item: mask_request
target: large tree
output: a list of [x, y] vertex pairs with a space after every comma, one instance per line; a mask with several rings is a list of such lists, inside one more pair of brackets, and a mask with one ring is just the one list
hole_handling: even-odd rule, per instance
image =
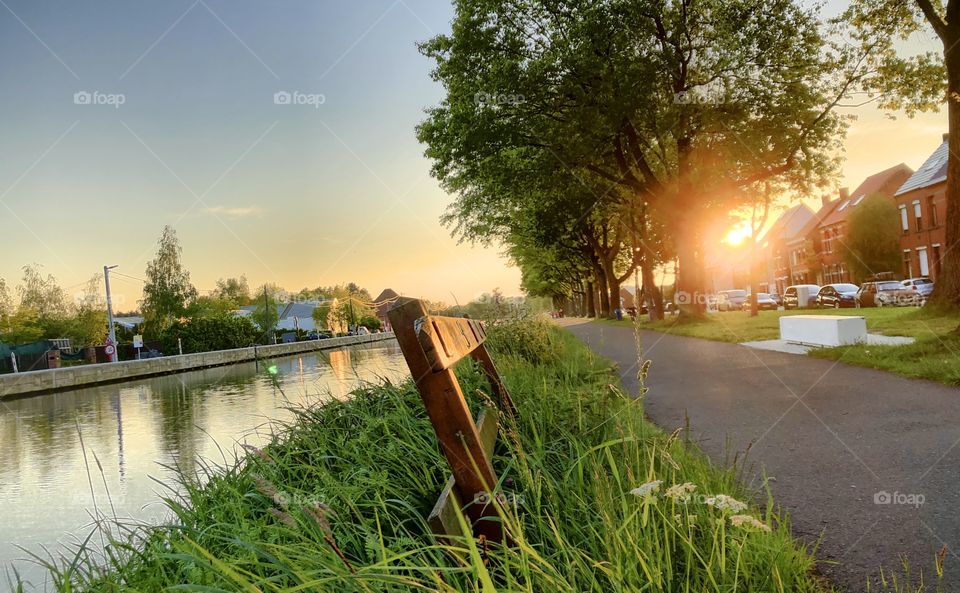
[[[942, 252], [941, 272], [932, 300], [942, 305], [960, 308], [960, 0], [854, 0], [842, 18], [852, 26], [851, 37], [862, 47], [871, 48], [868, 64], [873, 74], [863, 80], [863, 87], [870, 94], [864, 101], [875, 101], [882, 109], [903, 110], [910, 116], [919, 111], [937, 111], [946, 103], [949, 129], [949, 152], [946, 193], [945, 242]], [[905, 40], [917, 33], [930, 35], [942, 43], [943, 54], [931, 52], [905, 53]]]
[[886, 196], [875, 194], [868, 198], [850, 214], [846, 236], [843, 240], [842, 251], [844, 262], [851, 273], [854, 281], [861, 282], [876, 274], [884, 272], [892, 272], [900, 268], [901, 262], [899, 214], [896, 205]]
[[758, 3], [752, 0], [615, 0], [600, 3], [578, 0], [532, 3], [521, 0], [457, 0], [453, 34], [435, 37], [422, 50], [437, 62], [435, 77], [445, 85], [447, 96], [418, 130], [434, 163], [433, 172], [457, 198], [457, 209], [467, 200], [498, 206], [496, 196], [515, 191], [524, 177], [543, 175], [546, 162], [562, 165], [578, 183], [593, 190], [584, 206], [612, 199], [634, 214], [624, 219], [648, 229], [647, 215], [666, 223], [680, 261], [680, 289], [694, 294], [702, 290], [702, 223], [709, 208], [736, 205], [741, 191], [760, 181], [774, 178], [802, 189], [823, 180], [835, 169], [834, 152], [845, 123], [832, 111], [856, 75], [849, 55], [833, 51], [822, 35], [816, 13], [791, 0]]
[[242, 306], [250, 304], [251, 300], [250, 288], [246, 276], [242, 275], [238, 278], [229, 278], [217, 280], [214, 295], [222, 300], [231, 301], [237, 306]]
[[146, 265], [146, 281], [143, 291], [142, 310], [147, 323], [156, 330], [166, 329], [175, 320], [185, 314], [188, 306], [197, 297], [197, 291], [190, 281], [190, 274], [182, 264], [182, 249], [174, 229], [166, 225], [158, 242], [158, 251], [156, 257]]

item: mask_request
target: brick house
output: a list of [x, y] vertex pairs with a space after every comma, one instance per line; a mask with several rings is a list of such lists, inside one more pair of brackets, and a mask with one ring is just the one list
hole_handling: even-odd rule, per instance
[[947, 162], [949, 151], [946, 133], [942, 143], [914, 174], [896, 191], [895, 195], [900, 217], [902, 260], [902, 272], [905, 278], [927, 276], [936, 282], [940, 274], [940, 267], [945, 235]]
[[840, 190], [839, 199], [829, 202], [826, 195], [823, 199], [823, 204], [816, 228], [808, 234], [817, 255], [811, 262], [817, 269], [811, 269], [809, 277], [812, 282], [821, 285], [837, 283], [850, 283], [852, 279], [843, 258], [844, 251], [843, 247], [848, 225], [849, 217], [866, 198], [877, 193], [894, 200], [894, 195], [913, 174], [913, 170], [902, 163], [867, 177], [852, 193], [845, 188]]
[[764, 274], [768, 287], [768, 291], [783, 294], [787, 286], [793, 285], [792, 279], [791, 251], [790, 247], [815, 218], [815, 214], [811, 208], [804, 203], [800, 203], [784, 212], [774, 223], [759, 241], [759, 249], [768, 256], [766, 261]]

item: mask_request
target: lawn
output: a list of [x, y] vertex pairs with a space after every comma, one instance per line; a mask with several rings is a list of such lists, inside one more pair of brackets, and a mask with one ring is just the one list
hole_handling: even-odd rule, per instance
[[[778, 592], [820, 593], [828, 589], [815, 575], [815, 558], [792, 538], [789, 525], [766, 492], [747, 492], [737, 483], [735, 468], [719, 469], [679, 435], [667, 435], [646, 420], [642, 400], [620, 393], [612, 364], [596, 357], [567, 333], [542, 322], [525, 322], [492, 329], [490, 341], [498, 364], [519, 411], [519, 420], [501, 417], [501, 438], [495, 461], [508, 505], [498, 508], [512, 545], [503, 547], [468, 539], [441, 541], [431, 536], [424, 520], [441, 488], [448, 471], [413, 384], [375, 386], [356, 393], [353, 399], [307, 409], [266, 448], [252, 451], [226, 468], [209, 468], [200, 479], [185, 479], [179, 496], [171, 497], [169, 522], [162, 526], [111, 529], [107, 559], [91, 548], [54, 570], [51, 589], [63, 591], [239, 591], [273, 593], [302, 591], [373, 592], [629, 592], [638, 591], [771, 593]], [[457, 370], [474, 410], [482, 406], [484, 383], [469, 362]], [[750, 501], [765, 501], [763, 510]]]
[[[931, 308], [902, 307], [828, 310], [822, 313], [845, 315], [859, 315], [866, 318], [868, 332], [877, 334], [914, 337], [917, 342], [903, 346], [872, 346], [864, 345], [816, 349], [810, 352], [811, 356], [889, 371], [906, 377], [928, 379], [960, 387], [960, 335], [953, 333], [960, 324], [960, 313], [947, 313]], [[681, 321], [676, 317], [653, 323], [642, 320], [640, 327], [673, 334], [734, 343], [779, 339], [779, 318], [788, 315], [820, 313], [812, 310], [798, 311], [761, 311], [758, 317], [750, 317], [749, 313], [739, 311], [709, 314], [705, 319]], [[634, 325], [631, 320], [617, 321], [604, 320], [600, 323], [628, 326]]]

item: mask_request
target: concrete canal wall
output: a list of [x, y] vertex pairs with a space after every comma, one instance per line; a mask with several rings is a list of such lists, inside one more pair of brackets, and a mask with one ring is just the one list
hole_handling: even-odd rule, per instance
[[327, 350], [350, 346], [393, 340], [395, 335], [390, 332], [363, 336], [350, 336], [310, 341], [163, 357], [159, 358], [82, 366], [0, 375], [0, 399], [30, 395], [181, 372], [263, 359], [282, 357], [307, 352]]

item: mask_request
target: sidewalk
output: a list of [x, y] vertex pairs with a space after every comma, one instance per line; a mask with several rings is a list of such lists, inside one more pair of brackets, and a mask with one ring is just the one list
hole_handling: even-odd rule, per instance
[[[645, 406], [646, 413], [667, 432], [683, 426], [689, 416], [692, 437], [717, 464], [726, 464], [749, 449], [748, 476], [759, 489], [761, 475], [767, 475], [776, 501], [791, 518], [795, 534], [813, 545], [823, 535], [819, 555], [822, 572], [837, 585], [853, 592], [865, 591], [868, 577], [876, 583], [881, 564], [886, 574], [902, 569], [900, 555], [907, 555], [913, 576], [922, 571], [927, 585], [935, 584], [934, 556], [946, 546], [944, 592], [960, 590], [960, 391], [932, 382], [905, 379], [884, 372], [789, 354], [642, 330], [641, 337], [646, 357], [652, 360]], [[563, 319], [557, 321], [597, 352], [619, 363], [625, 388], [632, 393], [638, 393], [637, 362], [632, 328], [593, 323], [582, 319]]]

